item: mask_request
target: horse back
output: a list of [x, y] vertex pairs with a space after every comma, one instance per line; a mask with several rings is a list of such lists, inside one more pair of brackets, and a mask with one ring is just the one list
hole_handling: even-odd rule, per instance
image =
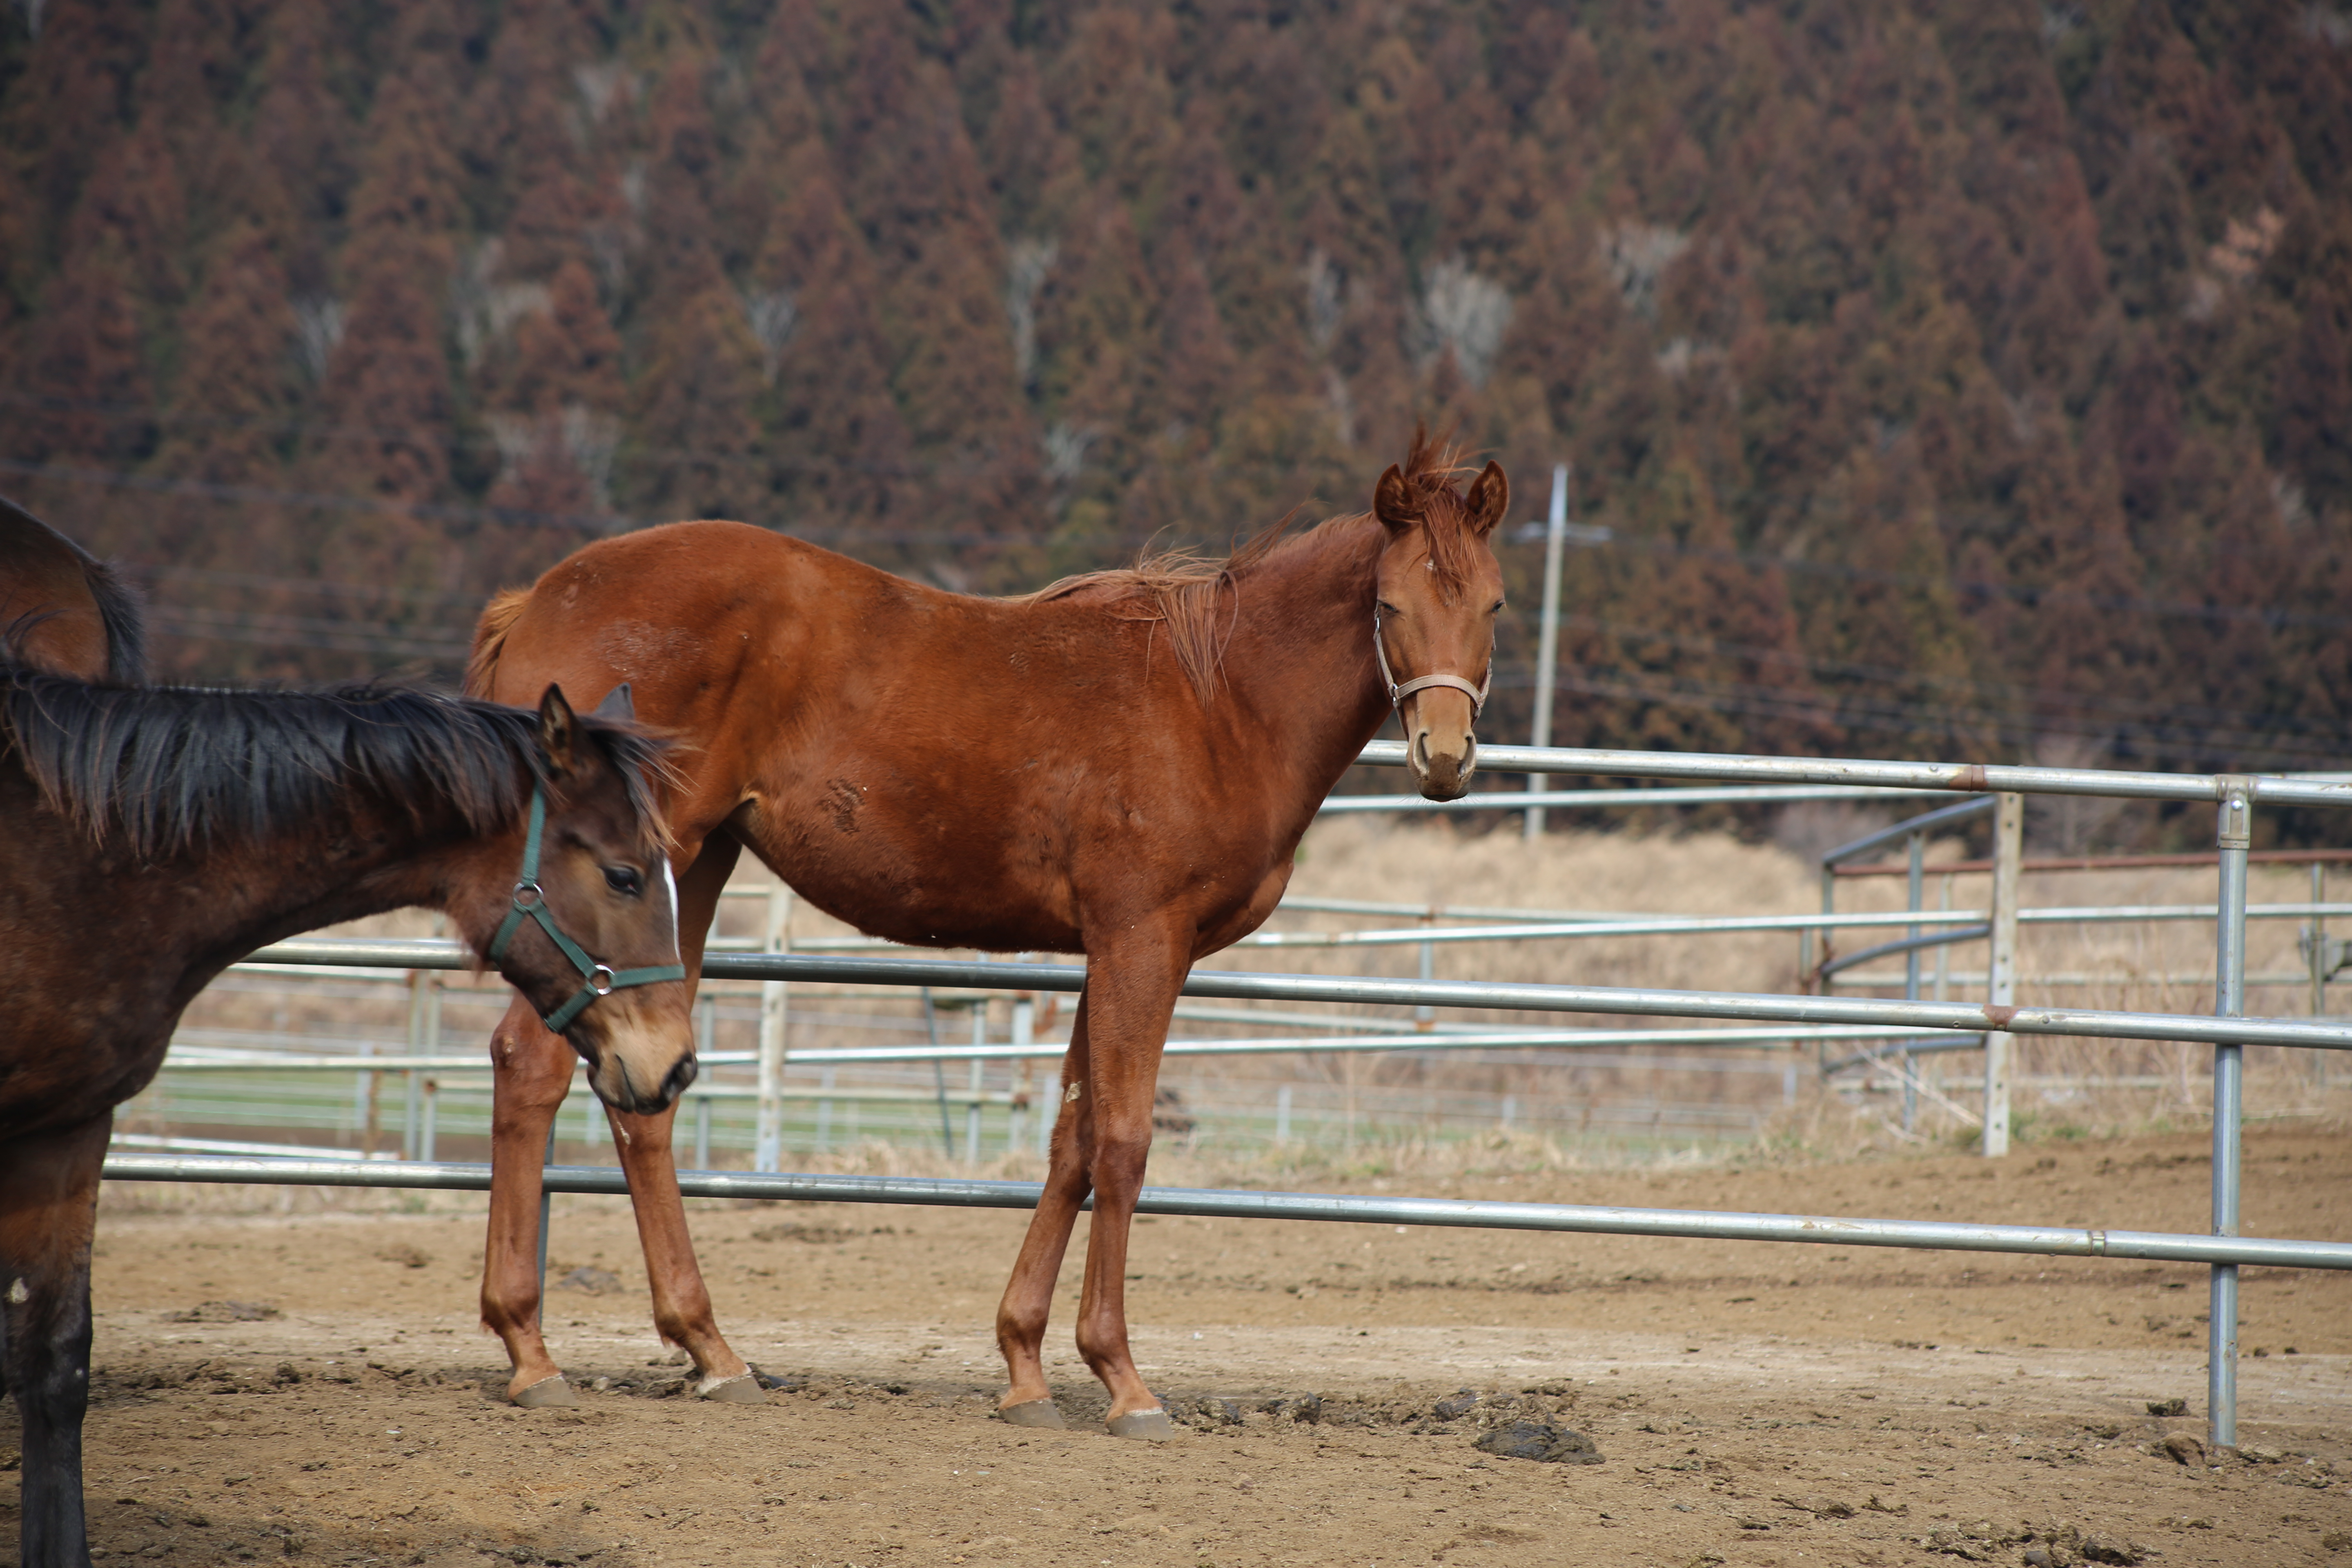
[[862, 929], [919, 943], [1066, 951], [1078, 947], [1088, 919], [1143, 862], [1171, 861], [1142, 879], [1160, 888], [1185, 881], [1184, 866], [1260, 859], [1251, 812], [1222, 795], [1219, 771], [1202, 764], [1213, 725], [1155, 621], [1083, 596], [1044, 604], [948, 594], [792, 539], [738, 524], [694, 521], [645, 531], [590, 545], [551, 570], [523, 596], [493, 604], [477, 637], [484, 696], [533, 702], [551, 681], [579, 704], [628, 681], [639, 720], [679, 739], [671, 821], [688, 841], [725, 826], [812, 901]]

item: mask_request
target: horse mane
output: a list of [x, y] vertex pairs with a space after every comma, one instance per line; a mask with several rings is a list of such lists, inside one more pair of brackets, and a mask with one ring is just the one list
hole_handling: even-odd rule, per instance
[[[1288, 515], [1221, 561], [1181, 549], [1149, 554], [1132, 567], [1070, 575], [1010, 602], [1034, 605], [1076, 599], [1097, 603], [1116, 618], [1155, 621], [1165, 626], [1173, 655], [1202, 701], [1209, 702], [1220, 683], [1223, 653], [1238, 618], [1242, 576], [1274, 555], [1311, 547], [1328, 531], [1366, 520], [1368, 512], [1334, 515], [1301, 533], [1291, 533]], [[1470, 579], [1474, 545], [1462, 497], [1454, 489], [1454, 477], [1472, 471], [1461, 462], [1459, 447], [1450, 437], [1432, 438], [1424, 426], [1417, 426], [1402, 471], [1419, 511], [1433, 574], [1448, 600]], [[495, 600], [477, 640], [487, 634], [499, 605]]]
[[491, 598], [478, 621], [465, 677], [464, 690], [470, 695], [484, 696], [490, 689], [507, 639], [529, 601], [532, 590], [528, 586], [501, 591]]
[[[329, 810], [341, 794], [359, 788], [420, 818], [426, 802], [446, 802], [474, 833], [495, 832], [521, 814], [530, 784], [548, 782], [548, 763], [537, 742], [537, 717], [530, 710], [401, 688], [353, 683], [312, 690], [248, 691], [92, 685], [14, 665], [0, 665], [0, 737], [11, 743], [48, 803], [101, 846], [114, 837], [142, 862], [152, 862], [232, 838], [253, 840]], [[634, 727], [583, 715], [582, 727], [620, 772], [635, 811], [663, 834], [657, 782], [667, 776], [663, 741]]]
[[1267, 557], [1286, 539], [1287, 517], [1220, 561], [1183, 548], [1150, 553], [1130, 567], [1071, 575], [1012, 602], [1039, 604], [1075, 599], [1097, 603], [1114, 618], [1159, 622], [1164, 627], [1176, 661], [1203, 703], [1212, 700], [1220, 682], [1223, 652], [1238, 618], [1240, 574]]

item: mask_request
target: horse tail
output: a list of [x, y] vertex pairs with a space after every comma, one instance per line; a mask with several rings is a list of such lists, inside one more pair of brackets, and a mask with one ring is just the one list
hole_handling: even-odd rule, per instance
[[488, 602], [477, 625], [465, 679], [465, 690], [469, 696], [483, 697], [489, 693], [509, 634], [529, 603], [532, 589], [518, 588], [500, 592]]

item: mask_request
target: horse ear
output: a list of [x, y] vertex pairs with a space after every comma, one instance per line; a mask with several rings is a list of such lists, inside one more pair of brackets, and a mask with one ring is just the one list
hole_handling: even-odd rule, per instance
[[1375, 488], [1373, 506], [1373, 513], [1384, 526], [1393, 532], [1402, 532], [1420, 521], [1420, 510], [1413, 503], [1412, 496], [1399, 467], [1392, 463], [1381, 477]]
[[635, 717], [630, 683], [625, 682], [614, 688], [597, 706], [591, 716], [595, 718], [634, 723]]
[[539, 707], [537, 739], [555, 775], [570, 773], [577, 759], [582, 738], [580, 721], [557, 684], [550, 684]]
[[1509, 503], [1509, 485], [1504, 471], [1496, 462], [1490, 460], [1472, 484], [1465, 499], [1468, 526], [1474, 534], [1483, 537], [1492, 532], [1507, 515]]

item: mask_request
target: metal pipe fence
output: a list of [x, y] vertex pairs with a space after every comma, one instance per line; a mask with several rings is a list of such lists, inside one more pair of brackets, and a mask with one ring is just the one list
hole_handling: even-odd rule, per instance
[[[1220, 999], [1750, 1020], [1780, 1025], [1983, 1035], [1988, 1042], [1986, 1152], [1999, 1152], [1992, 1135], [1998, 1083], [1990, 1043], [2018, 1035], [2205, 1043], [2215, 1047], [2213, 1236], [1743, 1215], [1255, 1194], [1156, 1194], [1157, 1212], [1450, 1224], [2168, 1258], [2206, 1263], [2212, 1268], [2208, 1420], [2214, 1446], [2235, 1446], [2238, 1267], [2255, 1261], [2290, 1267], [2352, 1267], [2352, 1244], [2238, 1238], [2243, 1047], [2252, 1043], [2330, 1050], [2352, 1048], [2352, 1026], [2242, 1017], [2249, 820], [2255, 804], [2352, 806], [2352, 783], [2315, 779], [2146, 773], [1990, 765], [1570, 750], [1496, 745], [1481, 750], [1492, 771], [1901, 792], [2077, 795], [2216, 804], [2219, 887], [2217, 904], [2177, 916], [2217, 922], [2215, 1016], [2019, 1005], [2001, 994], [2000, 932], [2025, 914], [1996, 889], [1994, 998], [1984, 1005], [1831, 996], [1790, 996], [1612, 987], [1197, 972], [1187, 978], [1184, 995]], [[767, 952], [712, 952], [703, 973], [721, 979], [1068, 993], [1084, 987], [1084, 967], [778, 952], [779, 894], [770, 898]], [[349, 1162], [346, 1174], [316, 1161], [246, 1162], [123, 1155], [109, 1160], [108, 1174], [120, 1178], [455, 1186], [478, 1191], [488, 1168]], [[1035, 1201], [1028, 1184], [918, 1183], [877, 1178], [793, 1177], [765, 1172], [750, 1175], [698, 1173], [692, 1193], [1020, 1206]], [[278, 944], [256, 957], [272, 963], [457, 969], [472, 962], [455, 943], [310, 940]], [[551, 1190], [621, 1192], [618, 1171], [581, 1170]], [[1958, 923], [1963, 913], [1913, 909], [1879, 924]], [[1402, 742], [1370, 744], [1359, 760], [1371, 765], [1402, 765]], [[782, 1058], [763, 1037], [761, 1098], [772, 1098], [771, 1069]], [[2314, 921], [2343, 910], [2314, 903], [2274, 907]], [[1422, 930], [1381, 937], [1426, 943], [1437, 933]], [[2004, 802], [2002, 839], [2013, 839], [2014, 807]], [[1514, 809], [1538, 804], [1538, 792], [1511, 795]], [[1794, 917], [1798, 929], [1823, 929], [1823, 917]], [[2000, 858], [2014, 887], [2014, 845]], [[1597, 804], [1601, 791], [1577, 791], [1578, 804]], [[1498, 941], [1532, 934], [1520, 925]]]
[[[1303, 1220], [1879, 1247], [2186, 1262], [2224, 1267], [2352, 1268], [2352, 1243], [2122, 1230], [1362, 1195], [1145, 1187], [1136, 1206], [1139, 1214], [1230, 1218]], [[131, 1153], [109, 1155], [103, 1172], [107, 1179], [373, 1187], [481, 1192], [490, 1185], [488, 1164], [396, 1163]], [[778, 1201], [871, 1203], [1007, 1209], [1034, 1209], [1042, 1184], [918, 1177], [680, 1171], [679, 1188], [686, 1196]], [[549, 1192], [626, 1197], [626, 1182], [617, 1167], [549, 1166], [543, 1173]]]

